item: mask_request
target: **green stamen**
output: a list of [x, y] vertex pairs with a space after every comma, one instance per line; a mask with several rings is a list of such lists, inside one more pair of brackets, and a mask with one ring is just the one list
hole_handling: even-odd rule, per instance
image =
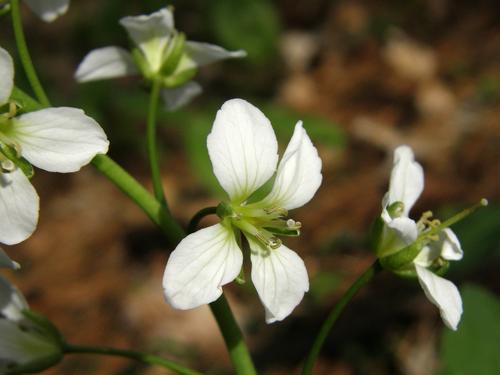
[[458, 213], [440, 224], [439, 221], [434, 220], [430, 222], [430, 228], [427, 230], [421, 233], [417, 239], [417, 241], [425, 239], [439, 234], [440, 231], [447, 228], [468, 216], [477, 210], [478, 208], [488, 206], [488, 200], [484, 198], [479, 201], [479, 202], [472, 206]]

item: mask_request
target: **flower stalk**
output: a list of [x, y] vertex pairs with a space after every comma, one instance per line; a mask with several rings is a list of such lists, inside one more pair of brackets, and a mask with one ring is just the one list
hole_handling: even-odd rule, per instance
[[65, 343], [63, 350], [65, 354], [92, 354], [114, 356], [127, 358], [150, 365], [156, 365], [171, 370], [180, 375], [201, 375], [201, 373], [178, 364], [174, 362], [151, 354], [129, 350], [107, 347], [89, 346], [73, 345]]
[[147, 150], [153, 185], [154, 194], [158, 202], [163, 206], [166, 211], [169, 211], [167, 200], [166, 200], [162, 184], [161, 175], [158, 158], [157, 142], [156, 137], [156, 123], [159, 95], [160, 95], [161, 83], [159, 79], [154, 79], [152, 82], [147, 119], [147, 125], [146, 136]]
[[343, 295], [337, 303], [336, 303], [321, 327], [319, 332], [317, 335], [309, 353], [306, 358], [304, 364], [301, 374], [304, 375], [309, 375], [311, 374], [318, 356], [323, 345], [334, 325], [347, 305], [363, 286], [367, 284], [376, 274], [382, 270], [382, 268], [377, 260], [370, 267], [362, 273]]
[[50, 107], [50, 102], [41, 84], [35, 69], [34, 68], [30, 54], [27, 45], [22, 25], [21, 14], [20, 16], [19, 0], [11, 0], [11, 12], [14, 34], [20, 59], [29, 82], [38, 100], [42, 105], [44, 107]]

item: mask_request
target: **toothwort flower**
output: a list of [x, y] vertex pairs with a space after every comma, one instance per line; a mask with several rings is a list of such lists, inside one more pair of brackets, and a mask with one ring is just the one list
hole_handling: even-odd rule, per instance
[[119, 77], [137, 74], [142, 74], [147, 80], [160, 79], [163, 85], [162, 96], [168, 110], [174, 110], [188, 103], [191, 99], [200, 94], [202, 90], [199, 84], [191, 80], [199, 67], [224, 59], [246, 57], [245, 51], [228, 51], [216, 45], [185, 40], [184, 34], [179, 32], [175, 29], [173, 15], [167, 7], [149, 15], [131, 16], [122, 18], [119, 23], [125, 28], [136, 47], [130, 52], [120, 47], [112, 46], [95, 49], [87, 54], [78, 67], [75, 76], [77, 81], [82, 82]]
[[[22, 367], [25, 372], [41, 371], [58, 362], [62, 357], [60, 336], [53, 326], [43, 318], [31, 312], [25, 299], [19, 290], [6, 279], [0, 277], [0, 374], [9, 373], [9, 370], [17, 370]], [[0, 268], [18, 269], [19, 265], [8, 257], [2, 249], [0, 249]]]
[[391, 175], [389, 189], [383, 200], [383, 210], [381, 218], [385, 224], [378, 248], [378, 254], [381, 258], [382, 263], [392, 255], [397, 256], [398, 251], [410, 253], [413, 260], [409, 263], [394, 271], [403, 275], [416, 275], [428, 299], [439, 308], [442, 319], [449, 328], [456, 330], [462, 313], [462, 301], [457, 287], [451, 282], [437, 275], [445, 272], [451, 260], [461, 260], [463, 253], [458, 239], [450, 228], [443, 228], [438, 220], [431, 220], [433, 214], [429, 212], [424, 213], [418, 223], [409, 218], [409, 212], [423, 190], [424, 182], [423, 168], [414, 159], [414, 154], [409, 146], [400, 146], [394, 152], [394, 163]]
[[[208, 150], [215, 176], [230, 198], [218, 206], [217, 213], [221, 219], [220, 223], [197, 231], [182, 240], [170, 256], [164, 273], [163, 284], [166, 299], [174, 308], [189, 309], [215, 301], [222, 293], [222, 286], [234, 280], [242, 269], [241, 233], [245, 237], [249, 245], [252, 265], [251, 278], [266, 311], [266, 321], [270, 323], [284, 319], [300, 302], [309, 287], [307, 272], [302, 259], [293, 251], [283, 245], [277, 235], [296, 236], [300, 234], [301, 223], [288, 218], [288, 210], [300, 207], [311, 199], [321, 184], [321, 159], [301, 123], [296, 124], [294, 133], [278, 166], [277, 141], [270, 122], [260, 110], [244, 100], [235, 99], [225, 102], [218, 112], [207, 141]], [[253, 202], [248, 198], [276, 173], [274, 184], [269, 194], [260, 201]]]
[[69, 6], [70, 0], [25, 0], [26, 4], [45, 22], [51, 22], [60, 16], [66, 13]]
[[39, 198], [29, 179], [33, 173], [32, 165], [51, 172], [74, 172], [90, 162], [97, 153], [107, 153], [109, 143], [101, 127], [91, 118], [85, 115], [82, 110], [68, 107], [48, 108], [16, 116], [18, 108], [15, 102], [9, 100], [14, 84], [14, 69], [13, 62], [8, 52], [0, 47], [0, 216], [2, 220], [0, 227], [0, 242], [10, 245], [21, 242], [30, 236], [34, 230], [38, 221]]

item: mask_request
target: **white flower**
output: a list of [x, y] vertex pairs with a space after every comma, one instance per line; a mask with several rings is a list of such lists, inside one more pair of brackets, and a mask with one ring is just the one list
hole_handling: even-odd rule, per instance
[[[164, 275], [163, 284], [166, 299], [175, 308], [188, 309], [215, 301], [222, 294], [222, 286], [234, 280], [242, 270], [241, 232], [249, 243], [252, 266], [251, 278], [266, 311], [266, 321], [270, 323], [284, 319], [300, 302], [309, 287], [307, 272], [304, 263], [296, 253], [283, 245], [276, 235], [299, 235], [300, 223], [287, 218], [289, 210], [302, 206], [312, 198], [321, 184], [321, 161], [316, 150], [300, 122], [296, 124], [294, 133], [276, 170], [278, 159], [277, 141], [270, 122], [259, 109], [240, 98], [226, 101], [218, 112], [211, 132], [206, 142], [216, 178], [229, 196], [229, 203], [220, 203], [217, 214], [222, 218], [220, 223], [197, 231], [183, 239], [172, 253], [168, 261]], [[248, 198], [277, 172], [271, 192], [262, 200], [253, 202]]]
[[423, 190], [424, 182], [423, 169], [414, 159], [414, 154], [409, 146], [400, 146], [394, 152], [394, 164], [391, 175], [389, 190], [383, 199], [383, 211], [381, 217], [385, 224], [380, 247], [385, 256], [391, 255], [421, 239], [422, 246], [418, 254], [413, 260], [413, 266], [419, 281], [428, 299], [439, 308], [442, 319], [449, 328], [456, 330], [462, 313], [462, 302], [457, 287], [451, 282], [433, 273], [441, 269], [446, 268], [449, 260], [461, 260], [463, 253], [458, 239], [449, 228], [442, 229], [435, 235], [430, 235], [425, 239], [425, 234], [440, 223], [435, 220], [430, 220], [432, 214], [426, 212], [417, 223], [408, 217], [409, 212]]
[[[6, 279], [0, 276], [0, 373], [5, 374], [10, 369], [16, 366], [33, 366], [33, 369], [41, 370], [58, 361], [62, 357], [60, 343], [51, 328], [47, 329], [46, 325], [31, 319], [28, 313], [29, 307], [24, 297], [19, 290]], [[10, 260], [6, 254], [0, 248], [0, 268], [11, 268], [15, 269], [19, 267], [17, 263]]]
[[[14, 71], [13, 62], [8, 52], [0, 47], [0, 216], [2, 220], [0, 227], [0, 243], [11, 244], [20, 243], [32, 234], [38, 221], [39, 200], [38, 195], [23, 171], [23, 167], [31, 168], [27, 161], [37, 167], [52, 172], [74, 172], [90, 162], [97, 153], [107, 153], [109, 143], [101, 127], [91, 118], [85, 115], [82, 110], [68, 107], [48, 108], [16, 116], [17, 109], [14, 103], [8, 103], [14, 84]], [[1, 113], [4, 108], [7, 112]]]
[[76, 81], [83, 82], [120, 77], [142, 73], [147, 79], [161, 78], [164, 86], [162, 94], [167, 109], [174, 110], [188, 102], [202, 91], [201, 86], [197, 83], [190, 80], [195, 74], [199, 67], [224, 59], [243, 57], [247, 55], [243, 50], [235, 51], [228, 51], [218, 46], [210, 44], [184, 40], [184, 35], [175, 30], [173, 14], [167, 7], [148, 15], [144, 15], [122, 18], [119, 23], [125, 28], [136, 47], [135, 51], [131, 53], [121, 47], [111, 46], [96, 49], [88, 53], [78, 67], [75, 75]]
[[27, 4], [43, 21], [47, 22], [51, 22], [60, 16], [66, 13], [69, 6], [70, 0], [24, 0]]

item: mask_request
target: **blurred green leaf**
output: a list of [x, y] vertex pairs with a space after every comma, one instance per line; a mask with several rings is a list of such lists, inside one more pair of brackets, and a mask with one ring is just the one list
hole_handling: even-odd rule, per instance
[[500, 206], [491, 203], [488, 207], [482, 208], [473, 214], [453, 226], [454, 231], [460, 240], [464, 253], [464, 258], [459, 262], [453, 262], [449, 271], [463, 273], [471, 271], [485, 263], [491, 261], [493, 257], [498, 257], [500, 248], [500, 236], [498, 235], [500, 228]]
[[320, 302], [326, 297], [338, 288], [343, 278], [339, 275], [335, 273], [329, 272], [320, 272], [312, 278], [310, 288], [310, 295], [316, 302]]
[[303, 113], [280, 106], [272, 104], [273, 105], [264, 105], [260, 107], [270, 120], [279, 139], [288, 141], [292, 135], [296, 122], [302, 119], [304, 127], [311, 138], [314, 142], [330, 147], [337, 148], [345, 146], [345, 134], [339, 126], [331, 121], [321, 116]]
[[500, 342], [500, 300], [494, 295], [480, 287], [472, 285], [466, 285], [462, 290], [464, 313], [457, 331], [444, 330], [441, 345], [441, 357], [443, 368], [438, 373], [442, 375], [468, 374], [479, 375], [499, 374], [500, 370], [499, 346]]
[[255, 64], [263, 64], [276, 56], [280, 26], [277, 11], [271, 1], [265, 0], [215, 0], [210, 2], [211, 9], [210, 10], [214, 32], [220, 42], [225, 48], [232, 49], [243, 49], [247, 51], [249, 61]]

